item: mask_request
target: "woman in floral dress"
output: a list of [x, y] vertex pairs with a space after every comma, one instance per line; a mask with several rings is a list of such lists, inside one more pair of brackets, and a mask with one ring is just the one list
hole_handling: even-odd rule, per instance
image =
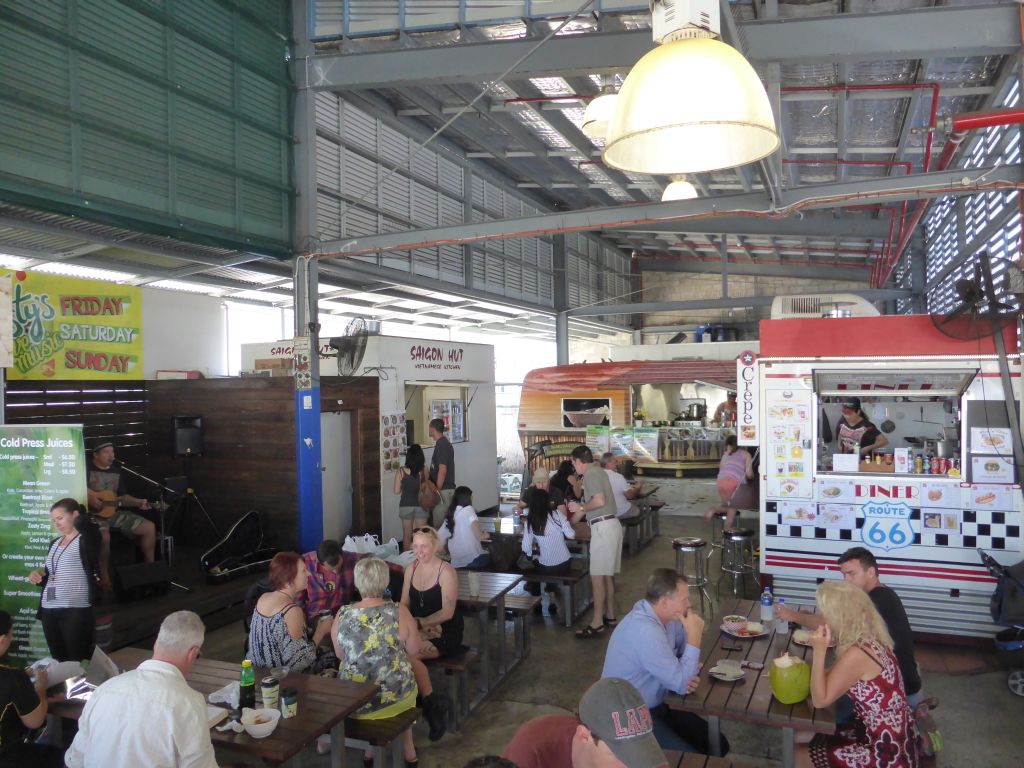
[[[358, 561], [354, 570], [355, 585], [363, 599], [340, 609], [335, 619], [332, 634], [335, 651], [339, 659], [339, 678], [359, 682], [372, 682], [380, 687], [375, 697], [352, 716], [358, 719], [384, 719], [393, 717], [416, 706], [417, 686], [408, 655], [418, 653], [420, 641], [414, 620], [406, 608], [383, 597], [389, 581], [389, 572], [386, 562], [371, 556]], [[407, 767], [416, 765], [417, 758], [411, 727], [403, 735], [403, 750]]]
[[[851, 584], [840, 582], [824, 582], [817, 590], [817, 606], [827, 620], [812, 637], [811, 697], [815, 707], [829, 706], [845, 693], [853, 700], [855, 717], [851, 723], [841, 727], [835, 735], [815, 737], [810, 744], [798, 748], [797, 765], [806, 768], [917, 768], [918, 762], [911, 711], [907, 703], [902, 677], [892, 649], [892, 641], [884, 622], [865, 592]], [[836, 644], [836, 662], [826, 670], [825, 657], [834, 637]]]

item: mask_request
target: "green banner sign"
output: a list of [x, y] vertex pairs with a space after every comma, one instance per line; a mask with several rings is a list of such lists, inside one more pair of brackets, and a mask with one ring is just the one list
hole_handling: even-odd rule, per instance
[[49, 543], [56, 534], [49, 516], [49, 508], [59, 499], [70, 497], [82, 502], [86, 501], [86, 469], [82, 427], [70, 425], [33, 426], [3, 425], [0, 429], [0, 575], [3, 592], [0, 606], [14, 617], [14, 639], [7, 657], [8, 664], [26, 664], [49, 654], [40, 623], [35, 618], [40, 596], [39, 588], [30, 584], [27, 577], [30, 571], [43, 566]]

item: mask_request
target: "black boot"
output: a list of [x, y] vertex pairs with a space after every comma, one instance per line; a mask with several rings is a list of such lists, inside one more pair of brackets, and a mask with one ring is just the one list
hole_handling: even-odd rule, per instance
[[436, 692], [422, 698], [423, 712], [429, 726], [429, 739], [433, 742], [441, 739], [444, 735], [447, 728], [449, 709], [449, 703], [447, 699], [441, 697]]

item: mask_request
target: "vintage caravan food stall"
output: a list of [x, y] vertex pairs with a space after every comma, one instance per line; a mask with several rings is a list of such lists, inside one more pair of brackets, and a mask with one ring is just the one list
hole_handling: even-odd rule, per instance
[[[812, 601], [817, 582], [824, 578], [838, 578], [837, 557], [851, 546], [865, 546], [878, 557], [883, 581], [899, 590], [915, 632], [986, 636], [995, 631], [988, 612], [994, 583], [979, 559], [979, 547], [1005, 565], [1022, 560], [1022, 502], [1020, 464], [1005, 401], [1021, 399], [1021, 369], [1013, 325], [1004, 333], [1012, 393], [1005, 390], [993, 337], [963, 342], [939, 333], [928, 316], [889, 316], [885, 317], [764, 321], [761, 325], [761, 357], [747, 356], [738, 363], [739, 381], [751, 381], [754, 392], [740, 418], [740, 442], [757, 445], [761, 453], [761, 569], [773, 577], [776, 594], [803, 602]], [[834, 438], [841, 405], [857, 396], [865, 414], [889, 442], [866, 461], [836, 453]]]
[[[731, 420], [712, 421], [717, 406], [726, 400], [727, 391], [734, 389], [735, 361], [685, 359], [677, 360], [646, 360], [577, 364], [532, 370], [525, 378], [520, 399], [519, 432], [527, 457], [545, 466], [554, 470], [574, 447], [587, 442], [596, 453], [608, 450], [636, 460], [638, 473], [666, 471], [679, 477], [697, 472], [710, 473], [718, 468], [723, 440], [734, 431]], [[535, 457], [531, 447], [545, 442], [544, 457]]]
[[[494, 347], [487, 345], [369, 335], [361, 362], [354, 376], [373, 376], [379, 380], [379, 442], [381, 477], [381, 530], [385, 540], [393, 536], [401, 541], [401, 526], [398, 515], [398, 496], [393, 493], [393, 470], [404, 463], [406, 446], [415, 443], [423, 447], [429, 466], [433, 444], [427, 433], [428, 423], [435, 418], [444, 419], [455, 453], [455, 481], [473, 488], [475, 506], [482, 510], [497, 506], [495, 391]], [[321, 413], [324, 478], [324, 531], [327, 536], [342, 537], [347, 534], [351, 517], [351, 477], [347, 474], [352, 447], [348, 413], [352, 406], [339, 401], [336, 412]], [[287, 369], [293, 357], [291, 340], [277, 342], [242, 345], [242, 369], [268, 371], [276, 359]], [[333, 349], [324, 342], [319, 353], [322, 378], [338, 374]]]

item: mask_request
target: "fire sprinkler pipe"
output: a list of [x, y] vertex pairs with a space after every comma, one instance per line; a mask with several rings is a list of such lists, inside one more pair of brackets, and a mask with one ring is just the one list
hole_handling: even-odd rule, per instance
[[834, 160], [797, 160], [785, 159], [781, 162], [785, 165], [827, 165], [871, 166], [894, 167], [900, 167], [904, 168], [908, 175], [912, 173], [912, 163], [900, 161], [879, 161], [857, 160], [846, 160], [842, 159]]
[[[1024, 109], [1003, 109], [986, 112], [966, 113], [952, 117], [948, 122], [954, 132], [948, 136], [943, 151], [936, 164], [935, 171], [940, 172], [948, 167], [959, 146], [966, 136], [966, 131], [980, 128], [1024, 123]], [[884, 286], [906, 249], [913, 235], [924, 216], [928, 206], [928, 201], [923, 200], [915, 203], [909, 218], [902, 228], [902, 233], [895, 250], [891, 255], [884, 267], [884, 272], [873, 287]]]

